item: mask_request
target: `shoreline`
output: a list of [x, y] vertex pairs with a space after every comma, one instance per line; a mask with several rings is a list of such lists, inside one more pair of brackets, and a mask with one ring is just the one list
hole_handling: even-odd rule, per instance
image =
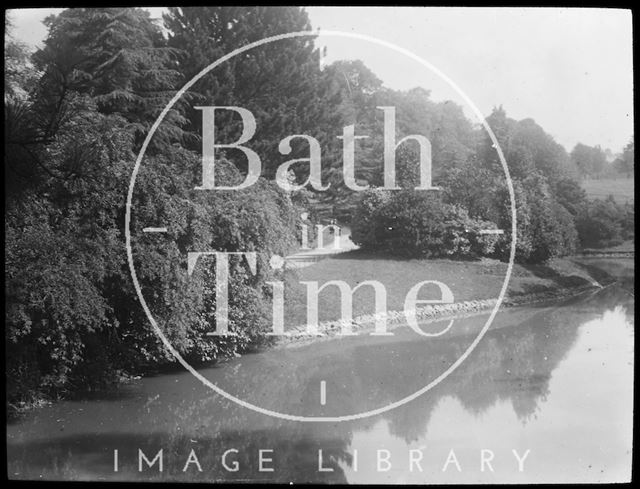
[[[617, 277], [599, 267], [597, 275], [591, 270], [581, 277], [586, 283], [565, 287], [557, 287], [531, 293], [518, 293], [504, 298], [501, 307], [512, 308], [542, 303], [560, 301], [591, 291], [601, 290], [619, 282]], [[419, 325], [449, 319], [460, 319], [489, 313], [496, 303], [498, 298], [476, 299], [450, 303], [428, 305], [414, 310]], [[318, 323], [319, 336], [306, 334], [306, 324], [289, 330], [289, 336], [280, 336], [271, 343], [250, 352], [254, 353], [276, 349], [301, 347], [320, 342], [333, 340], [341, 337], [336, 333], [341, 332], [342, 320], [329, 320]], [[7, 403], [6, 421], [11, 422], [30, 412], [62, 400], [76, 397], [72, 395], [57, 399], [39, 398], [24, 404]], [[374, 330], [374, 324], [377, 317], [374, 313], [353, 318], [351, 325], [356, 337]], [[385, 313], [388, 332], [406, 325], [406, 317], [403, 311], [392, 310]], [[128, 376], [115, 386], [115, 390], [127, 384], [133, 379], [149, 377], [149, 372], [137, 372]], [[575, 256], [566, 258], [588, 259], [593, 258], [626, 258], [617, 254], [613, 256]], [[218, 361], [222, 366], [227, 359], [221, 357]], [[203, 368], [204, 364], [197, 367]]]
[[[272, 349], [300, 347], [345, 336], [341, 334], [343, 326], [351, 330], [353, 337], [375, 331], [375, 321], [381, 319], [386, 321], [388, 331], [407, 325], [406, 315], [414, 315], [419, 325], [427, 324], [448, 319], [460, 319], [489, 313], [497, 302], [497, 297], [480, 299], [470, 299], [452, 303], [432, 304], [411, 311], [389, 310], [382, 314], [368, 314], [360, 315], [348, 321], [337, 319], [321, 321], [317, 326], [317, 333], [308, 333], [306, 323], [287, 329], [286, 335], [278, 336], [265, 350]], [[581, 270], [582, 283], [552, 286], [542, 290], [527, 293], [523, 292], [507, 293], [500, 306], [504, 308], [522, 307], [541, 303], [561, 301], [587, 292], [600, 290], [618, 282], [619, 278], [606, 269], [597, 266]], [[634, 257], [633, 251], [598, 250], [598, 252], [572, 255], [563, 258], [577, 264], [584, 259], [587, 264], [593, 259], [603, 258], [627, 260]], [[564, 264], [564, 269], [558, 269], [563, 278], [568, 278], [577, 275]]]
[[[474, 300], [425, 306], [407, 313], [415, 315], [419, 325], [435, 322], [446, 319], [461, 319], [489, 313], [497, 302], [497, 298], [492, 299]], [[613, 280], [603, 286], [597, 282], [573, 287], [567, 287], [527, 294], [521, 294], [510, 297], [506, 295], [500, 307], [512, 308], [527, 306], [544, 302], [553, 302], [571, 298], [590, 291], [601, 290], [617, 282]], [[318, 334], [306, 334], [306, 324], [294, 328], [290, 331], [288, 336], [280, 336], [276, 342], [265, 350], [271, 349], [301, 347], [321, 341], [327, 341], [341, 336], [339, 333], [344, 323], [341, 319], [318, 323]], [[354, 336], [365, 334], [374, 331], [374, 322], [381, 317], [373, 313], [356, 317], [350, 323]], [[391, 331], [397, 328], [406, 326], [406, 311], [388, 311], [382, 316], [387, 322], [387, 330]]]

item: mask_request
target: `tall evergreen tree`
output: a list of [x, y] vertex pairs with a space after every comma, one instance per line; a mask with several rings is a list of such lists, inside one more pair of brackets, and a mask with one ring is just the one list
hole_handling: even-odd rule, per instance
[[[339, 127], [340, 117], [335, 108], [340, 99], [331, 90], [327, 75], [320, 69], [319, 53], [311, 36], [281, 40], [252, 49], [229, 60], [209, 73], [194, 86], [190, 104], [208, 106], [239, 106], [250, 110], [256, 118], [257, 132], [247, 145], [257, 152], [263, 162], [263, 175], [273, 179], [277, 167], [285, 161], [309, 156], [308, 142], [294, 139], [291, 153], [283, 157], [278, 150], [278, 143], [285, 135], [302, 134], [316, 137], [323, 151], [322, 158], [327, 167], [337, 164], [339, 142], [335, 137], [335, 128]], [[306, 12], [298, 7], [196, 7], [192, 8], [171, 8], [164, 18], [169, 33], [169, 45], [183, 52], [179, 64], [185, 82], [211, 63], [238, 48], [273, 35], [299, 31], [308, 31], [311, 27]], [[216, 116], [216, 142], [232, 142], [238, 139], [243, 126], [236, 113], [220, 111]], [[193, 110], [189, 113], [190, 129], [201, 137], [201, 111]], [[239, 151], [229, 151], [227, 157], [241, 169], [246, 168], [246, 159]], [[294, 168], [301, 182], [308, 174], [308, 164]]]
[[[142, 9], [102, 8], [67, 9], [56, 16], [50, 16], [44, 21], [50, 33], [41, 49], [33, 55], [36, 66], [43, 71], [37, 109], [44, 117], [42, 130], [45, 137], [53, 134], [72, 109], [74, 96], [88, 96], [96, 105], [98, 111], [105, 114], [118, 114], [128, 121], [139, 145], [151, 125], [174, 93], [179, 76], [175, 62], [176, 51], [166, 46], [160, 27], [151, 20], [148, 12]], [[181, 126], [185, 120], [175, 108], [167, 116], [154, 137], [154, 146], [163, 146], [182, 137]]]

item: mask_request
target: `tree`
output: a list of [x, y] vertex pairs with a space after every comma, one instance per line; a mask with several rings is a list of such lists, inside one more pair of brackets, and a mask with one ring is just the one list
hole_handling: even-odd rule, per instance
[[[79, 8], [66, 10], [56, 16], [49, 16], [45, 21], [49, 34], [42, 48], [34, 54], [34, 63], [44, 73], [39, 85], [37, 109], [42, 115], [43, 136], [48, 137], [54, 133], [67, 115], [74, 95], [86, 95], [92, 98], [98, 111], [105, 114], [119, 114], [127, 120], [139, 146], [151, 125], [173, 95], [179, 78], [175, 63], [176, 51], [166, 46], [161, 30], [151, 19], [148, 12], [142, 9], [123, 8]], [[175, 107], [167, 115], [156, 133], [152, 147], [164, 147], [183, 138], [182, 124], [186, 121]]]
[[582, 208], [576, 219], [576, 224], [579, 236], [580, 242], [583, 247], [592, 247], [596, 248], [620, 244], [622, 241], [622, 223], [623, 215], [619, 207], [613, 199], [602, 200], [598, 199], [590, 202]]
[[[513, 132], [514, 120], [507, 117], [505, 109], [501, 106], [493, 109], [491, 114], [486, 118], [486, 122], [492, 130], [503, 152], [507, 149], [510, 135]], [[494, 173], [503, 173], [502, 165], [496, 148], [488, 133], [484, 130], [479, 138], [479, 142], [476, 151], [478, 158], [478, 164]]]
[[[330, 80], [331, 86], [331, 91], [339, 94], [340, 102], [338, 109], [341, 121], [340, 127], [351, 125], [355, 126], [354, 132], [356, 136], [363, 135], [368, 137], [355, 141], [355, 177], [376, 184], [381, 182], [379, 173], [382, 163], [382, 138], [379, 126], [380, 122], [377, 117], [376, 98], [379, 91], [383, 89], [381, 80], [359, 60], [354, 61], [337, 61], [326, 67], [325, 71]], [[326, 194], [340, 206], [352, 206], [358, 197], [345, 187], [340, 163], [327, 171], [332, 186]]]
[[566, 177], [558, 181], [555, 186], [556, 192], [556, 197], [559, 203], [565, 208], [574, 216], [578, 214], [581, 208], [585, 203], [587, 198], [586, 191], [582, 188], [578, 182], [571, 178]]
[[[503, 108], [499, 107], [493, 110], [487, 120], [499, 143], [507, 164], [514, 192], [517, 221], [516, 260], [523, 262], [540, 262], [574, 251], [577, 241], [573, 218], [584, 201], [585, 193], [573, 179], [571, 162], [564, 148], [531, 119], [518, 121], [508, 118]], [[462, 202], [474, 217], [494, 222], [505, 231], [496, 247], [496, 256], [506, 260], [510, 253], [512, 216], [510, 200], [506, 180], [496, 147], [488, 134], [479, 134], [475, 154], [464, 163], [448, 172], [442, 181], [448, 203]]]
[[[173, 360], [153, 331], [137, 300], [124, 254], [125, 193], [139, 144], [171, 89], [172, 71], [170, 57], [148, 16], [137, 9], [77, 9], [46, 20], [51, 32], [36, 57], [42, 74], [19, 113], [5, 102], [5, 166], [22, 179], [6, 199], [6, 323], [8, 400], [23, 400], [42, 395], [58, 396], [68, 391], [100, 387], [118, 378], [123, 371], [135, 372]], [[147, 156], [136, 181], [132, 219], [134, 260], [142, 291], [168, 338], [182, 354], [194, 361], [214, 360], [252, 347], [262, 341], [270, 289], [264, 284], [273, 274], [266, 260], [273, 254], [285, 255], [292, 249], [298, 213], [289, 196], [274, 183], [262, 179], [243, 193], [201, 192], [192, 199], [184, 198], [197, 182], [201, 165], [199, 155], [180, 146], [180, 117], [178, 111]], [[230, 272], [229, 323], [236, 336], [212, 339], [203, 334], [215, 328], [215, 279], [204, 266], [191, 277], [187, 275], [186, 252], [193, 249], [260, 251], [257, 275], [234, 263]], [[153, 240], [139, 231], [150, 222], [171, 222], [171, 240]], [[228, 183], [242, 178], [236, 167], [221, 158], [220, 181]]]
[[[332, 93], [329, 76], [320, 69], [320, 56], [311, 37], [300, 37], [277, 41], [250, 50], [231, 59], [202, 78], [193, 88], [192, 105], [211, 106], [238, 106], [250, 110], [255, 117], [257, 129], [249, 145], [261, 157], [264, 176], [273, 180], [277, 168], [284, 159], [278, 148], [278, 142], [284, 135], [303, 134], [315, 137], [321, 143], [323, 161], [328, 167], [337, 166], [340, 146], [335, 133], [340, 121], [337, 105], [340, 101], [337, 93]], [[164, 18], [169, 34], [169, 45], [183, 52], [178, 64], [184, 82], [218, 59], [245, 45], [274, 35], [311, 29], [308, 16], [301, 7], [194, 7], [190, 8], [171, 8]], [[235, 142], [241, 134], [243, 124], [238, 115], [231, 112], [220, 111], [216, 116], [217, 141]], [[308, 143], [299, 139], [293, 141], [287, 160], [309, 157]], [[190, 131], [200, 137], [202, 129], [202, 113], [194, 109], [187, 112]], [[242, 170], [246, 171], [246, 158], [240, 151], [228, 151], [226, 157]], [[308, 176], [308, 165], [300, 164], [292, 168], [299, 178]]]
[[373, 188], [362, 192], [351, 223], [351, 238], [354, 243], [362, 247], [375, 249], [381, 246], [378, 218], [377, 218], [379, 210], [388, 202], [391, 196], [391, 192], [378, 188]]
[[28, 47], [22, 42], [14, 38], [12, 33], [13, 29], [11, 18], [9, 12], [5, 16], [5, 42], [4, 51], [5, 59], [4, 78], [5, 86], [4, 90], [5, 100], [6, 104], [9, 98], [14, 99], [26, 99], [33, 86], [35, 81], [36, 75], [35, 69], [30, 62], [30, 55]]
[[[519, 121], [508, 118], [503, 108], [495, 108], [487, 118], [487, 122], [498, 140], [508, 166], [511, 178], [526, 179], [532, 172], [536, 171], [545, 176], [552, 185], [559, 179], [568, 175], [571, 171], [569, 158], [563, 147], [559, 144], [537, 124], [530, 118]], [[478, 152], [480, 160], [485, 166], [503, 174], [502, 166], [492, 140], [484, 130]]]
[[578, 169], [580, 174], [584, 178], [592, 178], [596, 177], [605, 169], [606, 163], [606, 156], [599, 146], [591, 147], [581, 143], [577, 143], [569, 156]]
[[352, 240], [365, 249], [399, 255], [419, 257], [449, 257], [464, 258], [486, 256], [493, 253], [496, 240], [495, 236], [484, 236], [479, 233], [484, 229], [496, 229], [495, 223], [470, 218], [465, 208], [445, 203], [442, 196], [431, 191], [419, 191], [411, 189], [392, 191], [375, 189], [364, 192], [356, 211], [356, 217], [352, 224]]
[[632, 177], [634, 173], [634, 139], [632, 138], [627, 144], [624, 148], [622, 153], [620, 157], [615, 160], [614, 165], [617, 170], [628, 178]]
[[5, 45], [4, 100], [5, 108], [4, 112], [5, 134], [4, 161], [4, 186], [7, 197], [20, 192], [39, 178], [42, 171], [38, 166], [30, 153], [30, 148], [23, 146], [21, 142], [31, 141], [37, 137], [33, 123], [33, 117], [30, 111], [32, 92], [37, 81], [38, 74], [30, 60], [30, 53], [26, 45], [15, 39], [12, 34], [13, 27], [9, 13], [5, 17]]
[[[104, 292], [106, 284], [117, 279], [124, 263], [119, 222], [122, 190], [126, 185], [126, 176], [131, 155], [131, 135], [124, 130], [126, 122], [118, 117], [98, 114], [89, 104], [87, 109], [59, 130], [54, 141], [39, 151], [47, 154], [49, 172], [6, 202], [5, 230], [6, 234], [6, 331], [9, 399], [23, 399], [42, 391], [54, 396], [62, 393], [80, 379], [73, 379], [75, 373], [95, 374], [99, 383], [113, 377], [112, 363], [101, 364], [99, 369], [84, 369], [80, 367], [84, 359], [101, 359], [109, 355], [108, 342], [100, 342], [95, 339], [113, 337], [118, 325], [113, 319], [113, 310]], [[80, 161], [82, 170], [73, 171]]]
[[341, 96], [340, 110], [344, 124], [357, 124], [358, 133], [367, 131], [364, 125], [372, 123], [370, 115], [375, 109], [375, 94], [382, 89], [382, 81], [360, 60], [338, 60], [327, 66], [325, 70], [331, 81], [334, 91], [339, 92]]

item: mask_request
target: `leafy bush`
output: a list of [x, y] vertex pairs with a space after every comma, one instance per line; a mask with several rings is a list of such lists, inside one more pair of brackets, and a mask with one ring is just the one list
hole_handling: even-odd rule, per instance
[[[120, 325], [114, 317], [114, 305], [105, 294], [109, 283], [119, 276], [124, 265], [121, 227], [122, 195], [130, 159], [131, 136], [123, 127], [124, 123], [119, 117], [105, 117], [87, 110], [72, 122], [74, 134], [62, 133], [46, 150], [50, 174], [7, 202], [5, 217], [5, 274], [6, 282], [5, 303], [7, 308], [5, 331], [7, 347], [7, 385], [9, 398], [20, 397], [42, 388], [55, 395], [64, 391], [85, 359], [100, 357], [90, 350], [92, 343], [88, 338], [94, 335], [111, 335]], [[105, 365], [103, 379], [108, 379], [111, 368]]]
[[377, 248], [380, 244], [377, 239], [379, 224], [377, 221], [377, 216], [379, 211], [389, 200], [391, 193], [382, 189], [377, 188], [373, 188], [363, 192], [356, 208], [351, 224], [351, 238], [354, 243], [364, 248]]
[[598, 248], [618, 245], [625, 239], [630, 239], [634, 237], [634, 212], [632, 203], [622, 206], [617, 204], [612, 197], [605, 200], [597, 199], [589, 202], [582, 207], [577, 217], [576, 222], [580, 244], [586, 248]]
[[586, 192], [577, 181], [571, 178], [564, 178], [555, 183], [555, 195], [558, 202], [560, 204], [573, 216], [577, 215], [581, 207], [586, 201]]
[[[74, 125], [74, 139], [59, 138], [49, 149], [49, 165], [57, 174], [70, 165], [79, 145], [92, 150], [95, 158], [83, 166], [83, 174], [66, 180], [52, 177], [40, 187], [9, 204], [5, 220], [6, 246], [6, 329], [9, 400], [25, 400], [43, 394], [56, 397], [71, 389], [100, 387], [118, 378], [122, 370], [135, 371], [172, 361], [153, 331], [138, 302], [126, 265], [123, 230], [124, 198], [131, 166], [131, 137], [119, 127], [117, 117], [83, 114], [89, 123]], [[132, 247], [136, 271], [147, 303], [173, 346], [193, 361], [213, 360], [256, 346], [268, 326], [270, 289], [264, 285], [272, 273], [268, 261], [273, 254], [285, 255], [294, 248], [297, 211], [287, 194], [274, 183], [262, 179], [250, 188], [236, 192], [196, 191], [191, 200], [183, 199], [195, 185], [200, 165], [198, 156], [176, 146], [165, 155], [150, 156], [139, 175], [134, 192], [132, 223]], [[186, 275], [187, 251], [258, 251], [258, 269], [254, 277], [239, 260], [231, 260], [229, 283], [229, 326], [235, 337], [205, 337], [215, 326], [215, 282], [210, 262], [203, 260], [191, 278]], [[218, 166], [220, 182], [239, 180], [239, 170], [222, 160]], [[169, 232], [160, 238], [142, 234], [141, 228], [155, 222], [168, 223]]]
[[[7, 192], [5, 222], [7, 400], [30, 401], [42, 395], [56, 397], [70, 391], [101, 387], [118, 379], [124, 371], [136, 371], [172, 361], [152, 329], [138, 301], [129, 273], [124, 244], [125, 197], [136, 153], [148, 128], [176, 90], [175, 50], [167, 49], [160, 28], [140, 9], [70, 9], [47, 21], [51, 33], [33, 60], [39, 71], [33, 90], [5, 93], [5, 188]], [[273, 273], [267, 261], [273, 254], [285, 255], [294, 247], [298, 210], [289, 195], [272, 182], [262, 179], [244, 191], [196, 191], [202, 157], [183, 148], [187, 134], [181, 129], [186, 121], [178, 103], [165, 119], [149, 147], [135, 186], [132, 219], [132, 248], [137, 275], [146, 301], [173, 346], [193, 361], [213, 360], [257, 345], [266, 326], [270, 288], [264, 285]], [[257, 275], [253, 275], [237, 260], [230, 260], [229, 324], [234, 337], [206, 337], [205, 333], [215, 328], [215, 283], [210, 262], [204, 260], [190, 278], [186, 272], [188, 251], [258, 251]], [[242, 179], [238, 169], [221, 160], [215, 176], [227, 184]], [[166, 222], [168, 233], [154, 236], [142, 233], [142, 227]], [[10, 72], [9, 88], [22, 81], [18, 73]]]
[[559, 256], [569, 255], [575, 252], [579, 246], [579, 239], [577, 230], [572, 213], [564, 206], [559, 203], [555, 202], [552, 207], [553, 209], [554, 217], [557, 222], [561, 237], [560, 244], [561, 248], [559, 252]]
[[[513, 180], [516, 208], [517, 228], [515, 261], [521, 263], [540, 263], [552, 258], [573, 253], [578, 245], [577, 234], [573, 217], [569, 211], [555, 199], [545, 178], [533, 173], [524, 182]], [[493, 191], [498, 226], [505, 231], [496, 246], [495, 256], [503, 261], [509, 258], [511, 243], [511, 208], [507, 188], [503, 185]]]
[[441, 257], [448, 256], [461, 258], [482, 256], [492, 253], [497, 240], [495, 236], [479, 234], [480, 229], [495, 228], [495, 223], [471, 218], [465, 208], [444, 203], [441, 196], [430, 191], [403, 190], [399, 191], [386, 191], [379, 189], [365, 191], [356, 210], [356, 216], [352, 223], [352, 239], [363, 248], [407, 256]]
[[530, 255], [523, 260], [532, 263], [541, 263], [553, 258], [572, 253], [575, 249], [576, 234], [572, 219], [569, 213], [564, 207], [557, 203], [553, 195], [545, 177], [534, 174], [527, 178], [524, 182], [531, 219], [530, 235], [532, 245]]
[[634, 239], [635, 235], [635, 211], [633, 201], [625, 203], [621, 210], [622, 212], [621, 220], [622, 234], [622, 238], [626, 240], [630, 239]]

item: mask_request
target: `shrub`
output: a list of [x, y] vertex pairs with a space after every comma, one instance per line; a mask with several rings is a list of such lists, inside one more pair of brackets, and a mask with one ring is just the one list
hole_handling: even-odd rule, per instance
[[577, 181], [571, 178], [561, 178], [555, 185], [555, 195], [558, 202], [560, 204], [573, 216], [577, 215], [581, 207], [586, 201], [586, 192]]
[[380, 242], [383, 250], [402, 255], [434, 257], [447, 255], [447, 241], [456, 241], [450, 236], [446, 236], [446, 227], [445, 222], [448, 216], [450, 208], [442, 202], [440, 198], [432, 192], [408, 190], [394, 191], [388, 202], [380, 208], [375, 217], [375, 224], [376, 240]]
[[380, 210], [389, 200], [391, 192], [377, 188], [373, 188], [363, 192], [361, 197], [356, 207], [353, 218], [351, 221], [351, 238], [354, 243], [363, 248], [375, 249], [381, 245], [376, 238], [380, 233], [378, 229], [380, 226], [377, 217]]
[[[122, 369], [132, 372], [173, 361], [156, 336], [139, 304], [129, 274], [121, 226], [124, 209], [123, 192], [127, 185], [130, 156], [122, 131], [115, 125], [110, 131], [100, 127], [100, 118], [87, 127], [77, 126], [75, 140], [87, 147], [94, 147], [97, 156], [92, 166], [85, 165], [83, 177], [46, 181], [47, 192], [24, 193], [8, 207], [5, 219], [6, 249], [6, 301], [7, 385], [9, 401], [27, 400], [42, 395], [57, 397], [69, 390], [88, 389], [104, 385], [119, 377]], [[273, 254], [286, 255], [295, 245], [296, 210], [287, 194], [274, 183], [262, 179], [250, 188], [235, 192], [197, 191], [190, 200], [184, 198], [194, 186], [199, 166], [198, 156], [175, 146], [168, 154], [151, 156], [141, 170], [134, 192], [132, 223], [132, 250], [138, 278], [147, 303], [173, 346], [191, 360], [209, 361], [251, 348], [260, 341], [267, 326], [269, 288], [264, 285], [273, 274], [268, 261]], [[208, 337], [204, 334], [215, 329], [215, 281], [210, 262], [202, 262], [190, 278], [186, 272], [187, 251], [258, 251], [257, 275], [253, 276], [239, 260], [230, 260], [229, 309], [230, 337]], [[59, 139], [50, 154], [50, 165], [66, 165], [76, 145]], [[150, 223], [167, 223], [169, 232], [160, 239], [139, 232]], [[218, 166], [220, 181], [228, 183], [241, 177], [236, 169], [223, 161]]]
[[[556, 257], [572, 253], [577, 245], [577, 233], [572, 215], [564, 206], [557, 202], [545, 178], [539, 175], [532, 174], [523, 182], [513, 180], [516, 207], [517, 227], [516, 251], [515, 260], [521, 263], [540, 263]], [[502, 260], [508, 260], [511, 243], [511, 214], [510, 201], [506, 186], [498, 187], [494, 193], [499, 216], [497, 220], [500, 228], [505, 231], [497, 244], [495, 256]]]
[[545, 178], [533, 175], [524, 183], [527, 190], [531, 219], [531, 226], [530, 230], [532, 246], [531, 252], [526, 261], [533, 263], [541, 263], [565, 253], [563, 246], [566, 237], [562, 228], [562, 224], [558, 218], [558, 205], [553, 198]]
[[597, 199], [584, 205], [578, 215], [576, 221], [576, 225], [581, 246], [587, 248], [597, 248], [616, 245], [621, 243], [625, 237], [629, 237], [633, 235], [633, 209], [630, 213], [628, 208], [617, 205], [613, 199], [602, 200]]
[[621, 218], [622, 238], [626, 240], [630, 239], [634, 239], [635, 233], [635, 213], [633, 201], [627, 202], [621, 208]]
[[[261, 179], [249, 188], [231, 192], [201, 191], [193, 193], [190, 200], [185, 199], [197, 178], [198, 166], [196, 154], [175, 147], [171, 154], [156, 157], [145, 173], [140, 173], [141, 180], [135, 191], [136, 227], [138, 222], [172, 222], [172, 236], [169, 242], [139, 240], [134, 256], [139, 256], [138, 273], [144, 293], [149, 292], [149, 307], [170, 325], [166, 332], [174, 347], [194, 360], [206, 361], [228, 356], [253, 346], [267, 326], [264, 318], [270, 317], [267, 301], [270, 289], [264, 285], [273, 276], [269, 261], [274, 254], [284, 256], [294, 249], [296, 230], [300, 220], [299, 210], [292, 203], [289, 195], [274, 182]], [[254, 276], [247, 270], [246, 261], [232, 258], [229, 263], [229, 328], [236, 336], [207, 338], [206, 333], [215, 330], [215, 276], [211, 261], [200, 262], [190, 278], [185, 273], [187, 252], [197, 251], [257, 252], [257, 272]], [[222, 160], [217, 163], [216, 178], [228, 185], [241, 179], [239, 171], [229, 162]], [[162, 352], [158, 351], [153, 338], [143, 346], [151, 362], [162, 362]], [[144, 335], [132, 335], [138, 348]], [[144, 325], [148, 322], [143, 318], [139, 318]]]
[[364, 193], [356, 211], [356, 217], [352, 223], [352, 234], [354, 241], [363, 248], [406, 256], [442, 257], [447, 256], [459, 258], [483, 256], [492, 253], [498, 237], [479, 234], [480, 229], [495, 228], [495, 223], [471, 218], [465, 208], [444, 203], [440, 195], [433, 192], [406, 190], [389, 192], [377, 189]]
[[[531, 229], [531, 211], [528, 202], [527, 195], [522, 185], [514, 179], [513, 184], [515, 197], [516, 215], [516, 248], [515, 261], [520, 262], [528, 260], [533, 248]], [[496, 243], [493, 256], [504, 261], [508, 261], [510, 254], [512, 239], [512, 217], [511, 204], [506, 184], [495, 188], [493, 192], [497, 226], [504, 231]]]

